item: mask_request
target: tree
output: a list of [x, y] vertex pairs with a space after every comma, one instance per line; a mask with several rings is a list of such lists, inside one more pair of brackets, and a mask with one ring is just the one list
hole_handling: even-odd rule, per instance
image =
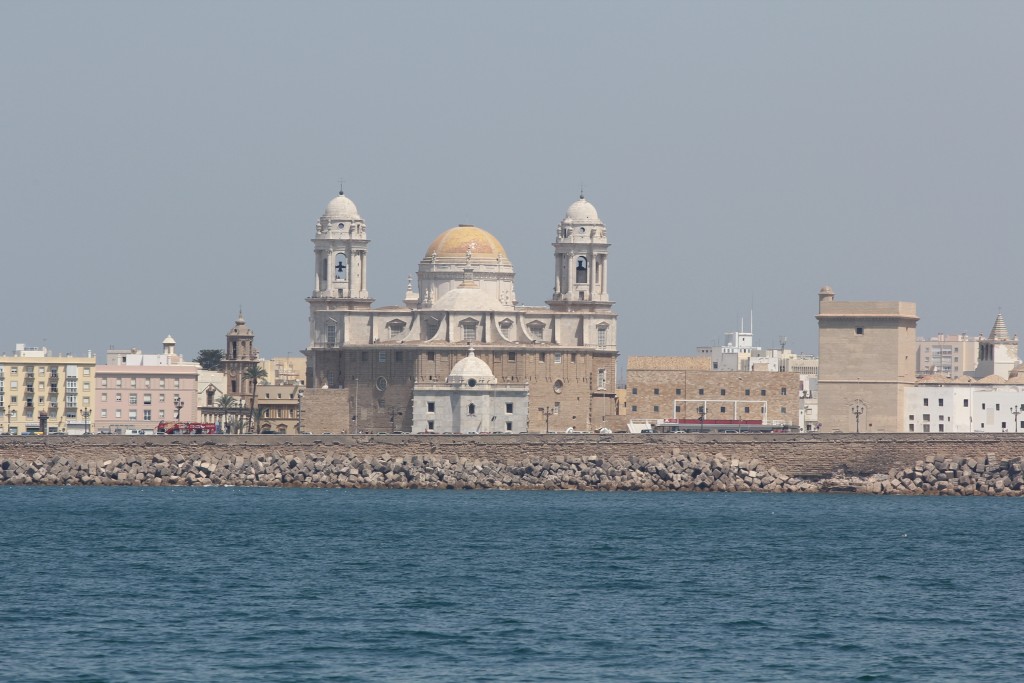
[[208, 371], [223, 371], [224, 351], [220, 349], [202, 349], [192, 361], [200, 364], [201, 368]]
[[247, 367], [243, 373], [243, 378], [252, 383], [252, 392], [249, 421], [252, 429], [255, 425], [255, 415], [257, 387], [261, 382], [265, 382], [268, 376], [266, 369], [261, 364], [254, 364]]
[[217, 407], [221, 410], [222, 418], [221, 426], [223, 431], [227, 432], [228, 420], [228, 414], [236, 405], [234, 397], [225, 394], [219, 397], [216, 402]]

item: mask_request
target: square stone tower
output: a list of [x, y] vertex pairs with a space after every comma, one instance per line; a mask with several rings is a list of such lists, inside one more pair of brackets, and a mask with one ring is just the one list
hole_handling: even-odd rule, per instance
[[819, 291], [819, 313], [816, 317], [819, 325], [819, 417], [822, 431], [859, 432], [901, 432], [905, 388], [915, 383], [916, 325], [918, 320], [915, 303], [895, 301], [835, 301], [833, 291], [827, 285]]

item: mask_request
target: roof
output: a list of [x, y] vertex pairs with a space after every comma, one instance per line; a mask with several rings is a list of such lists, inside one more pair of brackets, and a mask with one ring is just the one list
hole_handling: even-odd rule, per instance
[[712, 362], [710, 356], [628, 356], [627, 361], [627, 370], [699, 370], [710, 371]]

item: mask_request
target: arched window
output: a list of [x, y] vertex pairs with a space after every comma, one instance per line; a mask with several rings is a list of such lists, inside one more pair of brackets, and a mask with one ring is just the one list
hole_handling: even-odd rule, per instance
[[471, 415], [475, 415], [476, 409], [476, 407], [474, 403], [470, 403], [468, 406], [468, 414]]
[[339, 281], [347, 281], [347, 260], [345, 254], [336, 254], [335, 261], [335, 279]]
[[588, 281], [588, 263], [587, 258], [583, 256], [578, 256], [576, 262], [576, 277], [575, 282], [578, 284], [586, 284]]

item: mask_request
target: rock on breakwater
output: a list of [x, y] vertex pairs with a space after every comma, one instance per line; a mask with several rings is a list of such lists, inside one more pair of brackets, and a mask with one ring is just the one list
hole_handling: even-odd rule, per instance
[[27, 485], [129, 485], [236, 486], [470, 489], [564, 489], [605, 491], [854, 492], [883, 494], [982, 495], [1024, 495], [1024, 466], [1020, 457], [1008, 458], [993, 454], [965, 457], [931, 456], [878, 473], [851, 473], [845, 465], [826, 475], [790, 474], [762, 459], [730, 456], [721, 443], [659, 443], [657, 448], [603, 448], [595, 441], [577, 442], [573, 448], [550, 448], [545, 454], [522, 448], [516, 453], [490, 453], [485, 440], [472, 442], [469, 454], [454, 441], [394, 439], [388, 442], [350, 436], [336, 441], [232, 443], [195, 439], [138, 442], [73, 454], [50, 448], [24, 447], [0, 450], [0, 483]]

